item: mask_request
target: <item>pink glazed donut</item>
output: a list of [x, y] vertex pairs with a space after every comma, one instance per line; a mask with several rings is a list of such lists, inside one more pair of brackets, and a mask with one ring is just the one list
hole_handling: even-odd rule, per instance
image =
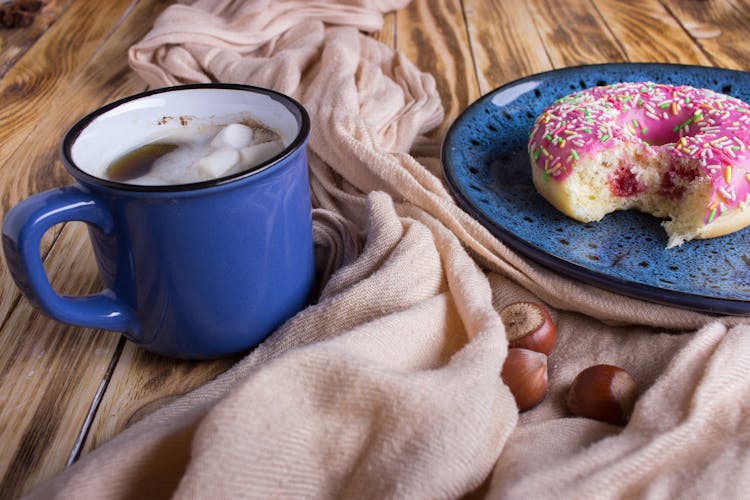
[[750, 210], [746, 210], [750, 196], [750, 106], [740, 100], [707, 89], [640, 82], [595, 87], [563, 97], [544, 110], [534, 123], [528, 145], [534, 184], [539, 193], [563, 213], [581, 222], [597, 221], [614, 210], [635, 209], [666, 219], [662, 224], [669, 237], [668, 247], [679, 245], [688, 240], [717, 237], [736, 231], [750, 224]]

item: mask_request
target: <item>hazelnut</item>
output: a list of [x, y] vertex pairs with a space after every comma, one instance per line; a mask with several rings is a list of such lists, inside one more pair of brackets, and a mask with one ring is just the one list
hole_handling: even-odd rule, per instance
[[553, 348], [556, 337], [556, 328], [547, 310], [541, 305], [530, 302], [518, 302], [509, 305], [502, 309], [500, 316], [505, 327], [510, 347], [518, 347], [528, 349], [549, 355]]
[[632, 412], [638, 393], [638, 387], [636, 382], [628, 372], [617, 366], [602, 364], [587, 368], [577, 375], [568, 391], [567, 406], [570, 412], [578, 416], [590, 418], [618, 425], [626, 424]]
[[528, 410], [543, 400], [547, 389], [547, 356], [541, 353], [522, 348], [510, 348], [501, 372], [501, 377], [503, 381], [509, 388], [520, 411]]

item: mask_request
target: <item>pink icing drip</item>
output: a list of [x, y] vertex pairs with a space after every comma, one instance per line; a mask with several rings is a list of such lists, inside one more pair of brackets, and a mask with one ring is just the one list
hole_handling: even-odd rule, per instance
[[710, 223], [727, 209], [750, 203], [750, 106], [734, 98], [704, 89], [639, 82], [592, 88], [566, 96], [545, 110], [537, 119], [530, 135], [529, 152], [536, 167], [546, 171], [545, 177], [561, 183], [569, 176], [579, 159], [626, 142], [642, 144], [646, 153], [665, 150], [675, 158], [691, 158], [697, 160], [701, 174], [711, 180], [713, 192], [706, 209], [705, 224]]

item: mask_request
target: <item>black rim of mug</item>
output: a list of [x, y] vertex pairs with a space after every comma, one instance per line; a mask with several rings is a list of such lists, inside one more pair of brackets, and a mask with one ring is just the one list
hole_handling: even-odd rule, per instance
[[[225, 83], [209, 83], [207, 84], [190, 84], [165, 87], [132, 95], [112, 102], [84, 116], [67, 131], [61, 144], [61, 155], [65, 168], [77, 179], [92, 184], [120, 190], [143, 192], [169, 192], [198, 190], [230, 183], [255, 175], [279, 163], [299, 149], [307, 140], [310, 130], [310, 118], [305, 108], [296, 100], [284, 94], [265, 88], [248, 85]], [[278, 102], [291, 112], [298, 122], [299, 130], [293, 141], [279, 154], [244, 171], [227, 176], [200, 182], [169, 185], [141, 185], [116, 182], [89, 174], [78, 167], [72, 158], [71, 149], [78, 137], [86, 127], [98, 117], [126, 103], [156, 94], [194, 89], [218, 89], [239, 90], [264, 94]]]

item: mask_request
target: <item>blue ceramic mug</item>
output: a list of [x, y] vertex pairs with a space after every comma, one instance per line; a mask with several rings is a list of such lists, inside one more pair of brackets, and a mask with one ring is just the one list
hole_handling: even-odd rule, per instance
[[[81, 119], [65, 135], [60, 149], [64, 165], [77, 182], [72, 185], [33, 195], [8, 211], [3, 224], [3, 248], [12, 277], [30, 302], [56, 320], [75, 325], [122, 332], [128, 339], [152, 352], [180, 358], [213, 358], [245, 351], [264, 340], [274, 329], [305, 306], [315, 278], [310, 196], [306, 152], [310, 123], [305, 109], [290, 97], [265, 89], [233, 84], [208, 84], [173, 87], [146, 92], [111, 103]], [[117, 158], [165, 133], [246, 114], [278, 133], [285, 149], [271, 158], [240, 172], [210, 180], [181, 184], [148, 186], [109, 181], [103, 171]], [[60, 296], [50, 285], [40, 257], [40, 241], [44, 232], [54, 224], [73, 220], [87, 223], [104, 288], [99, 294], [82, 297]]]

